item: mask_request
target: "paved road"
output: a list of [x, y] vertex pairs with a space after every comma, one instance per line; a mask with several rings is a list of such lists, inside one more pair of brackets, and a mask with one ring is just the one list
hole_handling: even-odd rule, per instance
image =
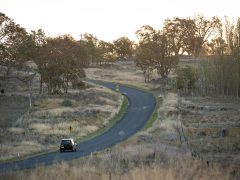
[[[59, 162], [64, 161], [70, 160], [84, 156], [88, 155], [92, 152], [98, 151], [112, 146], [126, 139], [144, 127], [145, 124], [151, 115], [154, 109], [155, 105], [155, 99], [152, 94], [148, 93], [132, 88], [124, 86], [120, 86], [120, 92], [125, 94], [128, 98], [129, 102], [127, 110], [125, 114], [121, 120], [116, 123], [113, 127], [106, 132], [101, 135], [94, 138], [78, 144], [77, 152], [63, 152], [65, 153], [54, 152], [47, 154], [34, 157], [28, 159], [4, 164], [0, 164], [0, 171], [18, 170], [21, 169], [31, 168], [35, 167], [39, 165], [48, 165]], [[104, 86], [111, 89], [115, 89], [115, 85], [113, 83], [109, 83], [97, 82]]]

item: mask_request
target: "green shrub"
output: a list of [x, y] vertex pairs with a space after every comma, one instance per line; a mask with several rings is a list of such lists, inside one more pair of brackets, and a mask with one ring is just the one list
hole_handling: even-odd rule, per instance
[[61, 105], [67, 107], [72, 107], [73, 105], [72, 101], [68, 99], [65, 99], [62, 103]]
[[78, 82], [74, 84], [73, 83], [73, 88], [76, 89], [82, 89], [86, 87], [84, 86], [86, 86], [84, 82], [80, 81], [81, 82]]
[[175, 89], [179, 90], [183, 90], [187, 91], [190, 90], [194, 90], [196, 85], [196, 68], [192, 66], [186, 65], [188, 66], [182, 66], [184, 67], [178, 66], [176, 70], [176, 75], [177, 75], [175, 79], [173, 84]]

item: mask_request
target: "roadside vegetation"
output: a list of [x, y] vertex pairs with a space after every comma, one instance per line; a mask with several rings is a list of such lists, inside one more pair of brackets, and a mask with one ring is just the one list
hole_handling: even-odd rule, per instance
[[167, 157], [164, 158], [164, 164], [162, 159], [154, 160], [154, 164], [151, 160], [142, 160], [146, 158], [140, 153], [136, 154], [135, 159], [129, 159], [126, 154], [118, 154], [102, 153], [102, 156], [96, 155], [91, 158], [86, 159], [82, 159], [79, 161], [68, 164], [65, 163], [54, 165], [48, 168], [44, 167], [39, 167], [32, 170], [26, 170], [18, 172], [12, 173], [5, 172], [7, 173], [2, 174], [2, 178], [7, 179], [24, 179], [26, 178], [34, 180], [38, 180], [57, 179], [61, 180], [69, 178], [75, 180], [80, 179], [84, 179], [88, 180], [95, 179], [106, 180], [104, 179], [123, 180], [142, 180], [151, 179], [155, 180], [162, 179], [167, 179], [171, 180], [178, 179], [182, 180], [191, 178], [194, 179], [208, 179], [210, 178], [214, 180], [221, 179], [226, 180], [232, 178], [229, 175], [230, 169], [222, 171], [223, 169], [217, 167], [211, 168], [206, 167], [202, 165], [202, 163], [195, 160], [185, 159], [180, 158], [176, 157], [173, 158]]
[[[0, 160], [4, 160], [14, 158], [16, 160], [30, 154], [48, 151], [51, 150], [57, 150], [60, 139], [65, 138], [72, 137], [75, 139], [80, 139], [87, 136], [92, 133], [107, 126], [120, 109], [123, 102], [123, 97], [117, 93], [115, 93], [105, 88], [91, 85], [92, 86], [82, 91], [70, 90], [68, 95], [62, 96], [57, 95], [51, 96], [47, 95], [43, 95], [40, 100], [35, 101], [30, 109], [28, 109], [28, 112], [19, 117], [16, 121], [11, 124], [1, 128]], [[3, 117], [1, 117], [1, 124], [7, 124], [9, 116], [7, 114]], [[11, 108], [12, 102], [3, 103]], [[15, 112], [13, 109], [11, 113]]]

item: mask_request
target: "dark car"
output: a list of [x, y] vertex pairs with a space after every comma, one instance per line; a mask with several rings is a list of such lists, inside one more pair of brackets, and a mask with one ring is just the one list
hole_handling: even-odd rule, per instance
[[77, 149], [77, 145], [74, 141], [73, 139], [62, 139], [61, 141], [60, 148], [60, 152], [62, 152], [67, 150], [70, 151], [68, 150], [72, 151], [76, 151]]

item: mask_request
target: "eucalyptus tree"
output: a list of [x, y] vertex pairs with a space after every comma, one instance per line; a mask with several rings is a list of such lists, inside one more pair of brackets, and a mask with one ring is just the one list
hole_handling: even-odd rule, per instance
[[124, 59], [128, 59], [132, 56], [133, 52], [133, 43], [129, 38], [125, 37], [121, 37], [113, 41], [114, 47], [114, 48], [119, 59], [123, 60]]
[[166, 78], [169, 74], [172, 69], [176, 64], [178, 61], [178, 55], [175, 54], [175, 50], [171, 40], [170, 42], [167, 35], [164, 32], [160, 30], [158, 31], [153, 28], [152, 27], [147, 25], [140, 28], [136, 33], [139, 40], [139, 44], [136, 50], [136, 65], [140, 67], [143, 70], [152, 72], [150, 71], [156, 70], [158, 73], [162, 78]]
[[190, 44], [192, 38], [193, 40], [195, 33], [195, 25], [194, 20], [193, 20], [189, 18], [185, 19], [183, 17], [183, 19], [176, 17], [172, 19], [166, 19], [164, 23], [163, 31], [166, 36], [171, 43], [173, 50], [176, 56], [185, 52], [186, 52], [189, 54], [191, 54], [190, 49]]
[[25, 29], [21, 27], [17, 24], [11, 19], [4, 14], [0, 12], [0, 65], [1, 65], [5, 67], [4, 76], [5, 78], [9, 77], [13, 68], [18, 68], [22, 67], [25, 61], [26, 51], [23, 51], [28, 49], [27, 47], [29, 44], [29, 38]]
[[194, 37], [191, 41], [191, 50], [194, 56], [199, 56], [201, 51], [204, 44], [204, 43], [208, 42], [208, 40], [215, 37], [219, 32], [219, 29], [220, 31], [222, 25], [220, 20], [219, 18], [215, 16], [210, 20], [206, 19], [203, 15], [199, 15], [194, 18], [195, 26], [195, 33]]
[[80, 44], [86, 48], [88, 59], [87, 57], [88, 61], [86, 61], [86, 65], [89, 65], [98, 63], [100, 58], [98, 46], [99, 44], [99, 39], [95, 36], [92, 34], [85, 33], [79, 42], [79, 44]]
[[112, 43], [103, 41], [104, 40], [99, 41], [98, 48], [98, 49], [100, 61], [102, 61], [106, 63], [110, 63], [115, 61], [117, 57], [117, 56], [114, 49], [114, 45]]
[[68, 93], [69, 82], [73, 79], [77, 77], [84, 77], [85, 75], [84, 70], [83, 72], [84, 63], [81, 63], [81, 60], [86, 60], [87, 53], [83, 47], [69, 35], [63, 35], [65, 36], [60, 36], [52, 38], [47, 38], [46, 43], [41, 50], [43, 66], [44, 67], [41, 75], [48, 88], [48, 93], [59, 93], [62, 88], [65, 93]]

